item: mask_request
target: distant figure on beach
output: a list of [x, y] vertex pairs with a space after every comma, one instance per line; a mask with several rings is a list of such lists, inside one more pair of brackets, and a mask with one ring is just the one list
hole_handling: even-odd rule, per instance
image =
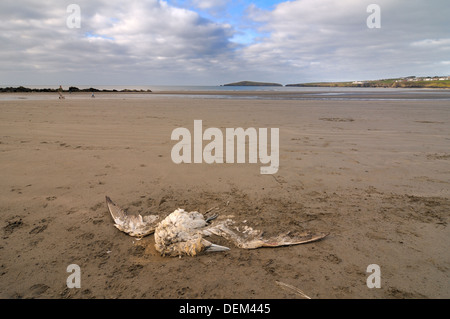
[[94, 92], [93, 94], [92, 92], [91, 98], [95, 98]]
[[63, 96], [61, 92], [63, 91], [61, 84], [58, 90], [59, 98], [60, 99], [65, 99], [65, 97]]

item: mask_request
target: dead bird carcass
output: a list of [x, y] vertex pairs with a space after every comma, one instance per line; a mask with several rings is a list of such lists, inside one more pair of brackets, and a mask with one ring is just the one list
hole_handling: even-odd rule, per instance
[[261, 231], [246, 225], [239, 228], [231, 218], [222, 219], [215, 215], [208, 218], [198, 212], [189, 212], [179, 208], [160, 221], [161, 217], [157, 215], [142, 216], [129, 214], [117, 206], [107, 195], [106, 202], [110, 213], [115, 223], [116, 228], [134, 237], [142, 237], [155, 233], [155, 249], [164, 256], [195, 256], [202, 253], [225, 251], [230, 248], [214, 244], [204, 238], [213, 235], [220, 236], [231, 242], [236, 246], [243, 249], [254, 249], [262, 247], [276, 247], [303, 244], [321, 240], [329, 234], [324, 233], [306, 233], [291, 237], [288, 233], [268, 238], [264, 238]]

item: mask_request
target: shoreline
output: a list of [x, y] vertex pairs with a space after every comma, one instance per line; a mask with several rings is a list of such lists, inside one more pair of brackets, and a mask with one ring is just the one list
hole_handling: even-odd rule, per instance
[[[332, 91], [322, 90], [277, 91], [263, 90], [198, 90], [165, 90], [148, 92], [143, 91], [101, 92], [63, 92], [63, 96], [67, 99], [84, 99], [91, 98], [91, 94], [94, 93], [95, 97], [115, 99], [120, 99], [126, 97], [144, 99], [158, 97], [189, 97], [194, 98], [198, 97], [211, 98], [229, 98], [286, 100], [450, 100], [450, 90], [446, 89], [432, 89], [426, 88], [422, 89], [384, 88], [356, 88], [353, 90], [336, 90]], [[0, 100], [29, 100], [50, 99], [59, 98], [58, 92], [30, 92], [10, 93], [2, 92], [0, 95]]]

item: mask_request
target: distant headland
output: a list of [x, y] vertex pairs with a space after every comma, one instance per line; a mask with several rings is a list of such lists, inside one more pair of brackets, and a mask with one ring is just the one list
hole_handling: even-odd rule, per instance
[[224, 86], [277, 86], [279, 87], [284, 85], [277, 83], [258, 82], [250, 81], [249, 81], [242, 81], [238, 82], [226, 84], [222, 85]]
[[374, 80], [364, 81], [342, 82], [325, 82], [307, 83], [291, 84], [287, 84], [286, 87], [372, 87], [395, 88], [450, 88], [450, 76], [421, 77], [411, 76], [406, 77], [389, 79]]

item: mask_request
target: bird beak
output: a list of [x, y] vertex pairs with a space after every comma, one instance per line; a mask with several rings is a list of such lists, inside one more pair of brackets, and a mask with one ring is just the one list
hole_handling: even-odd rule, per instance
[[212, 252], [220, 252], [229, 250], [231, 249], [227, 247], [214, 244], [210, 244], [212, 245], [207, 248], [206, 248], [205, 252], [207, 253]]

